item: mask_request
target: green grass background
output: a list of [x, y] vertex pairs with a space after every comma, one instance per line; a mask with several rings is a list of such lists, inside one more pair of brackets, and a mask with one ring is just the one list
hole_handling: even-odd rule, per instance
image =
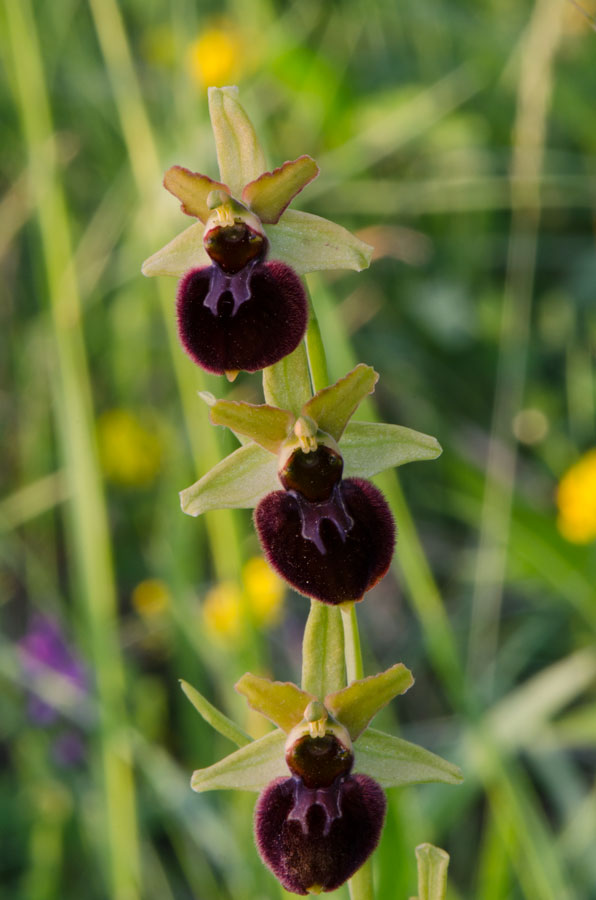
[[[224, 512], [193, 520], [180, 513], [177, 494], [233, 447], [232, 439], [209, 426], [197, 389], [260, 402], [259, 377], [241, 375], [231, 388], [192, 366], [174, 336], [174, 280], [142, 278], [139, 263], [188, 224], [160, 180], [174, 162], [217, 177], [204, 88], [189, 66], [190, 44], [214, 26], [236, 42], [233, 78], [274, 167], [305, 152], [317, 159], [322, 175], [296, 202], [301, 208], [335, 219], [377, 245], [382, 252], [368, 272], [314, 277], [310, 283], [334, 379], [361, 359], [382, 375], [375, 398], [380, 417], [438, 436], [444, 456], [379, 479], [393, 506], [400, 535], [394, 569], [359, 609], [368, 674], [401, 659], [415, 672], [416, 684], [378, 723], [461, 764], [467, 778], [463, 787], [425, 786], [390, 792], [387, 824], [375, 861], [377, 900], [407, 900], [416, 890], [414, 846], [432, 840], [451, 853], [449, 900], [588, 900], [596, 897], [596, 651], [595, 545], [574, 546], [557, 533], [554, 496], [560, 475], [594, 442], [595, 255], [594, 250], [596, 36], [578, 10], [563, 0], [297, 1], [3, 0], [0, 22], [2, 131], [0, 219], [0, 414], [3, 440], [1, 531], [0, 896], [17, 900], [272, 900], [286, 895], [259, 861], [251, 839], [253, 795], [191, 793], [189, 775], [232, 749], [203, 723], [178, 689], [177, 678], [186, 678], [246, 727], [254, 727], [231, 685], [247, 668], [296, 681], [307, 603], [288, 592], [283, 623], [264, 634], [246, 619], [243, 641], [215, 647], [205, 637], [199, 609], [208, 588], [237, 577], [240, 563], [259, 550], [248, 514]], [[17, 645], [36, 610], [56, 618], [92, 674], [92, 689], [82, 703], [51, 679], [37, 687], [85, 736], [85, 762], [66, 770], [51, 759], [53, 732], [36, 727], [27, 718], [28, 689]], [[99, 458], [96, 423], [113, 409], [127, 409], [159, 441], [161, 465], [143, 484], [113, 481]], [[142, 616], [130, 601], [135, 587], [150, 577], [166, 584], [172, 601], [162, 615]], [[540, 410], [543, 432], [533, 444], [515, 439], [512, 419], [527, 408]]]

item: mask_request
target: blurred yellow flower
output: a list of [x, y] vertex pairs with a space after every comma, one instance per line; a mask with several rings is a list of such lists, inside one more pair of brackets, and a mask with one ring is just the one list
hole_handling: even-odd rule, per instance
[[277, 624], [281, 618], [284, 590], [284, 583], [269, 566], [263, 557], [253, 557], [243, 566], [242, 577], [249, 608], [257, 624], [263, 626], [271, 626]]
[[586, 453], [563, 475], [558, 486], [556, 498], [558, 510], [557, 524], [560, 532], [567, 540], [576, 543], [588, 543], [596, 538], [596, 447]]
[[237, 80], [240, 73], [243, 68], [244, 52], [244, 42], [233, 25], [225, 23], [206, 28], [189, 47], [188, 57], [191, 74], [194, 80], [205, 89], [210, 86], [223, 86]]
[[153, 618], [162, 615], [167, 609], [171, 602], [171, 595], [166, 583], [158, 579], [147, 579], [140, 582], [134, 589], [132, 593], [132, 604], [136, 611], [144, 618]]
[[203, 617], [207, 631], [215, 638], [235, 641], [241, 636], [243, 615], [242, 604], [242, 592], [234, 582], [223, 582], [209, 590], [206, 595], [203, 606]]
[[105, 412], [98, 419], [97, 428], [100, 458], [106, 478], [117, 484], [138, 487], [147, 485], [154, 479], [160, 468], [162, 457], [162, 444], [160, 438], [154, 431], [150, 431], [133, 413], [123, 409], [113, 409]]
[[253, 557], [243, 566], [241, 586], [230, 580], [216, 585], [207, 592], [203, 605], [203, 617], [206, 629], [212, 637], [235, 642], [242, 638], [244, 622], [251, 619], [258, 627], [272, 627], [280, 621], [283, 609], [284, 583], [271, 569], [262, 557]]

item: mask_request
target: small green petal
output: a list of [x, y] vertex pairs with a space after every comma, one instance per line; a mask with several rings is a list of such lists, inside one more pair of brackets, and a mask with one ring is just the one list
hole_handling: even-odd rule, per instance
[[164, 176], [164, 185], [166, 189], [180, 200], [182, 210], [185, 214], [199, 218], [201, 222], [205, 223], [209, 217], [212, 211], [207, 204], [207, 199], [212, 190], [220, 190], [227, 194], [227, 186], [213, 180], [207, 176], [193, 172], [183, 167], [177, 165], [170, 168]]
[[348, 730], [354, 741], [367, 727], [374, 716], [394, 697], [407, 691], [414, 682], [411, 672], [400, 662], [382, 673], [353, 682], [345, 688], [333, 694], [327, 695], [324, 701], [327, 708]]
[[345, 684], [344, 635], [340, 609], [311, 599], [311, 606], [303, 637], [302, 672], [302, 688], [318, 698], [323, 698], [328, 694], [342, 688]]
[[450, 857], [443, 849], [434, 846], [429, 843], [425, 843], [416, 847], [416, 851], [418, 878], [418, 896], [412, 900], [445, 900], [447, 888], [447, 876]]
[[192, 789], [198, 792], [222, 789], [235, 789], [259, 792], [275, 778], [283, 776], [289, 777], [289, 771], [285, 762], [284, 751], [286, 736], [283, 731], [277, 729], [263, 737], [236, 751], [208, 768], [196, 770], [192, 775], [191, 784]]
[[314, 420], [321, 430], [331, 435], [336, 441], [340, 439], [348, 422], [363, 399], [373, 391], [379, 376], [371, 367], [364, 364], [359, 364], [347, 375], [333, 385], [318, 392], [303, 408], [303, 412]]
[[215, 141], [221, 180], [228, 185], [232, 196], [240, 198], [244, 185], [255, 180], [266, 169], [265, 158], [253, 127], [246, 113], [237, 98], [238, 87], [225, 87], [221, 88], [211, 87], [208, 92], [209, 109]]
[[355, 772], [370, 775], [384, 788], [420, 783], [437, 782], [452, 784], [459, 784], [464, 779], [458, 767], [425, 749], [417, 745], [370, 728], [361, 735], [356, 746]]
[[433, 459], [441, 454], [442, 448], [435, 438], [402, 426], [380, 423], [351, 422], [347, 426], [342, 438], [340, 447], [344, 463], [344, 477], [360, 477], [369, 478], [387, 469], [410, 462]]
[[197, 516], [212, 509], [231, 508], [251, 508], [256, 506], [264, 496], [272, 491], [280, 489], [280, 484], [277, 477], [277, 459], [256, 444], [251, 443], [239, 448], [219, 463], [194, 484], [180, 493], [181, 509], [190, 516]]
[[274, 365], [263, 370], [263, 387], [265, 399], [268, 405], [292, 412], [296, 418], [300, 415], [302, 408], [312, 395], [308, 363], [304, 341], [293, 352]]
[[141, 271], [146, 276], [167, 275], [180, 277], [193, 268], [211, 265], [211, 261], [204, 248], [203, 244], [204, 224], [199, 221], [188, 227], [167, 244], [151, 256], [143, 263]]
[[212, 726], [218, 732], [240, 747], [251, 743], [252, 739], [230, 719], [214, 706], [198, 691], [194, 687], [184, 680], [180, 678], [180, 684], [183, 691], [192, 704], [206, 722]]
[[234, 688], [246, 697], [251, 707], [268, 718], [286, 733], [303, 721], [305, 710], [309, 703], [316, 699], [313, 695], [299, 689], [295, 684], [288, 682], [274, 682], [268, 679], [247, 673], [239, 679]]
[[266, 227], [266, 232], [270, 243], [269, 258], [281, 260], [292, 267], [300, 275], [315, 271], [338, 269], [353, 269], [359, 272], [369, 266], [373, 248], [360, 240], [344, 228], [328, 220], [315, 215], [300, 211], [288, 209], [277, 224]]
[[213, 424], [226, 426], [236, 433], [244, 434], [268, 451], [277, 455], [283, 442], [288, 436], [296, 418], [290, 412], [268, 405], [256, 405], [243, 402], [220, 400], [210, 407], [210, 419]]
[[313, 159], [306, 154], [295, 160], [287, 162], [270, 172], [263, 173], [255, 180], [246, 185], [242, 194], [242, 199], [259, 218], [264, 223], [275, 224], [294, 197], [319, 174], [319, 168]]

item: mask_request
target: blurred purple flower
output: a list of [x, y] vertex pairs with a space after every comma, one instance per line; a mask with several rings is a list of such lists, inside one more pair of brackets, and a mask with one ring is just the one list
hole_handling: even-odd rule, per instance
[[[59, 708], [46, 698], [42, 699], [35, 691], [35, 685], [53, 674], [62, 677], [71, 689], [82, 696], [88, 691], [88, 677], [85, 668], [80, 660], [69, 646], [58, 623], [49, 617], [37, 613], [32, 619], [29, 629], [18, 644], [21, 663], [26, 680], [31, 686], [28, 700], [27, 711], [32, 723], [44, 728], [59, 720]], [[83, 739], [77, 732], [70, 729], [62, 732], [57, 736], [52, 749], [53, 756], [61, 765], [72, 765], [79, 761], [83, 752]]]

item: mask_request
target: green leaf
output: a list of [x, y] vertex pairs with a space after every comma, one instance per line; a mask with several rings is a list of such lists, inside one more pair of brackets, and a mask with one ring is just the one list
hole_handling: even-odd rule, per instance
[[207, 176], [193, 172], [183, 167], [176, 165], [168, 170], [164, 177], [164, 185], [166, 189], [180, 200], [182, 205], [182, 210], [185, 214], [199, 218], [204, 224], [212, 211], [207, 204], [207, 199], [212, 190], [220, 190], [227, 194], [227, 187], [221, 183], [213, 180]]
[[167, 244], [143, 262], [141, 271], [146, 276], [166, 275], [179, 277], [194, 268], [211, 265], [211, 261], [204, 248], [203, 243], [204, 226], [202, 222], [196, 222], [187, 228]]
[[372, 367], [360, 363], [348, 374], [334, 384], [319, 391], [305, 406], [303, 410], [304, 414], [308, 415], [318, 424], [319, 428], [332, 436], [336, 441], [340, 439], [351, 417], [364, 398], [373, 392], [379, 376]]
[[245, 186], [242, 195], [242, 199], [259, 218], [264, 223], [272, 224], [276, 223], [293, 198], [309, 183], [318, 175], [319, 169], [314, 160], [306, 154], [294, 160], [287, 162], [270, 172], [263, 173], [254, 181]]
[[304, 341], [293, 352], [274, 365], [263, 370], [263, 387], [265, 399], [268, 405], [292, 412], [296, 418], [300, 415], [302, 408], [312, 395], [307, 356]]
[[418, 897], [411, 900], [445, 900], [447, 888], [447, 874], [450, 856], [445, 851], [428, 843], [424, 843], [416, 847], [416, 852], [418, 875]]
[[179, 493], [182, 510], [189, 515], [196, 516], [213, 509], [230, 508], [248, 508], [255, 507], [265, 495], [281, 488], [277, 476], [277, 459], [268, 452], [254, 443], [250, 443], [239, 448], [219, 463], [194, 484]]
[[268, 405], [256, 405], [244, 402], [220, 400], [210, 406], [210, 419], [213, 424], [226, 426], [236, 433], [244, 434], [271, 453], [278, 455], [283, 442], [287, 437], [295, 421], [295, 417], [290, 412]]
[[340, 449], [344, 460], [344, 477], [358, 476], [366, 478], [371, 477], [387, 469], [410, 462], [433, 459], [441, 454], [442, 448], [434, 437], [397, 425], [378, 423], [351, 422], [347, 426], [342, 438]]
[[183, 691], [192, 704], [202, 717], [209, 724], [218, 732], [240, 747], [251, 743], [252, 739], [230, 719], [204, 698], [202, 694], [186, 681], [180, 678], [180, 684]]
[[208, 92], [209, 110], [214, 134], [221, 179], [230, 189], [232, 196], [240, 199], [244, 185], [255, 180], [266, 168], [264, 154], [252, 125], [245, 111], [237, 99], [238, 87], [211, 87]]
[[328, 220], [315, 215], [300, 211], [288, 209], [277, 224], [266, 227], [266, 233], [270, 243], [269, 258], [282, 260], [301, 275], [314, 271], [338, 269], [352, 269], [359, 271], [369, 266], [373, 248], [363, 242], [341, 226]]
[[354, 771], [372, 776], [383, 788], [430, 782], [441, 782], [451, 784], [458, 784], [464, 779], [458, 767], [425, 749], [417, 745], [373, 729], [369, 728], [359, 739], [355, 746], [356, 756]]
[[316, 699], [313, 695], [299, 689], [295, 684], [288, 682], [276, 682], [246, 672], [235, 685], [235, 689], [247, 698], [250, 706], [271, 720], [286, 733], [303, 720], [305, 709], [312, 700]]
[[348, 729], [352, 740], [356, 740], [361, 733], [365, 730], [372, 719], [385, 705], [397, 695], [405, 693], [414, 682], [411, 672], [402, 664], [398, 663], [384, 672], [353, 682], [348, 686], [337, 692], [326, 696], [324, 702], [327, 709]]
[[194, 772], [191, 781], [191, 788], [198, 792], [223, 789], [233, 789], [255, 791], [260, 791], [274, 779], [283, 776], [289, 777], [289, 771], [285, 762], [284, 751], [286, 736], [283, 731], [276, 729], [263, 737], [238, 750], [211, 766]]
[[312, 600], [303, 638], [302, 689], [322, 700], [327, 694], [340, 690], [345, 684], [344, 637], [340, 609]]

